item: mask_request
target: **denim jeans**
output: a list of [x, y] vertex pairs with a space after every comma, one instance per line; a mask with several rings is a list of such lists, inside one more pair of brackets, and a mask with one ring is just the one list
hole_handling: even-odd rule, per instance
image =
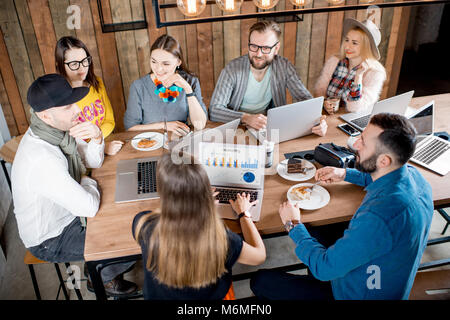
[[[334, 300], [330, 281], [322, 281], [318, 280], [312, 276], [308, 269], [308, 275], [296, 275], [269, 269], [262, 269], [257, 271], [255, 275], [251, 277], [250, 286], [255, 296], [261, 299], [280, 300]], [[318, 227], [314, 227], [308, 228], [309, 233], [327, 248], [334, 244], [338, 239], [342, 237], [345, 230], [348, 226], [347, 222]]]
[[[58, 263], [82, 261], [84, 260], [84, 251], [86, 231], [85, 227], [82, 226], [79, 218], [75, 218], [63, 231], [59, 236], [47, 240], [38, 245], [27, 249], [36, 257], [42, 260], [54, 263]], [[133, 266], [136, 262], [127, 262], [125, 263], [118, 263], [104, 267], [101, 272], [101, 276], [104, 283], [109, 282], [117, 276], [125, 272]]]

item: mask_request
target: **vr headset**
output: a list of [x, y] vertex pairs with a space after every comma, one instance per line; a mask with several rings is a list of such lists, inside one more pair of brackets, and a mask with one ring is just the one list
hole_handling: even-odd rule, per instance
[[344, 147], [338, 146], [333, 143], [326, 143], [324, 144], [320, 144], [315, 148], [314, 153], [314, 160], [323, 165], [324, 166], [330, 166], [342, 168], [354, 168], [356, 156], [350, 149]]

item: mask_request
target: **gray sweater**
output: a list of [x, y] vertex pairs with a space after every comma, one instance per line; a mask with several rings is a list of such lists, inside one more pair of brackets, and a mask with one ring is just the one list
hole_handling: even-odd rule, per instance
[[[155, 93], [156, 87], [150, 76], [151, 75], [147, 75], [134, 81], [130, 87], [127, 108], [124, 117], [124, 126], [126, 130], [136, 125], [143, 124], [147, 124], [164, 121], [165, 116], [168, 121], [178, 121], [187, 122], [189, 115], [189, 109], [185, 90], [181, 91], [175, 102], [165, 102]], [[191, 86], [194, 93], [205, 113], [207, 115], [206, 107], [202, 99], [200, 84], [198, 78], [181, 71], [180, 74]]]
[[[211, 121], [226, 122], [242, 117], [243, 113], [239, 112], [247, 87], [250, 68], [250, 62], [247, 54], [235, 59], [228, 63], [222, 71], [218, 80], [212, 96], [209, 111]], [[273, 58], [270, 84], [273, 103], [274, 107], [282, 106], [286, 104], [286, 89], [287, 87], [295, 102], [313, 98], [303, 84], [294, 67], [286, 58], [277, 55]]]

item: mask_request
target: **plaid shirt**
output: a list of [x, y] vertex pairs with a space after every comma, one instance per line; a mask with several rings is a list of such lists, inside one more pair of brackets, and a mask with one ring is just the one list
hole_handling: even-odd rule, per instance
[[349, 60], [346, 58], [340, 60], [333, 74], [328, 86], [327, 91], [327, 97], [340, 97], [343, 102], [350, 101], [355, 101], [361, 99], [361, 85], [354, 85], [354, 78], [359, 65], [349, 70]]

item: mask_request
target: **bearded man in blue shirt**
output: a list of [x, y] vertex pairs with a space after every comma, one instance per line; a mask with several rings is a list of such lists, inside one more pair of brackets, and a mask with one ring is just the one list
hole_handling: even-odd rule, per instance
[[384, 113], [372, 116], [369, 124], [354, 145], [357, 152], [356, 169], [346, 169], [331, 167], [325, 167], [317, 170], [316, 179], [325, 184], [345, 181], [365, 187], [366, 195], [341, 237], [329, 246], [322, 244], [319, 229], [308, 231], [301, 222], [300, 210], [287, 202], [281, 204], [279, 211], [282, 222], [296, 246], [295, 252], [298, 258], [307, 265], [312, 275], [295, 275], [269, 270], [259, 270], [251, 280], [251, 288], [257, 297], [268, 299], [358, 299], [408, 299], [423, 252], [426, 246], [434, 208], [431, 188], [429, 184], [415, 168], [406, 164], [414, 152], [416, 143], [414, 126], [404, 117], [396, 114]]

